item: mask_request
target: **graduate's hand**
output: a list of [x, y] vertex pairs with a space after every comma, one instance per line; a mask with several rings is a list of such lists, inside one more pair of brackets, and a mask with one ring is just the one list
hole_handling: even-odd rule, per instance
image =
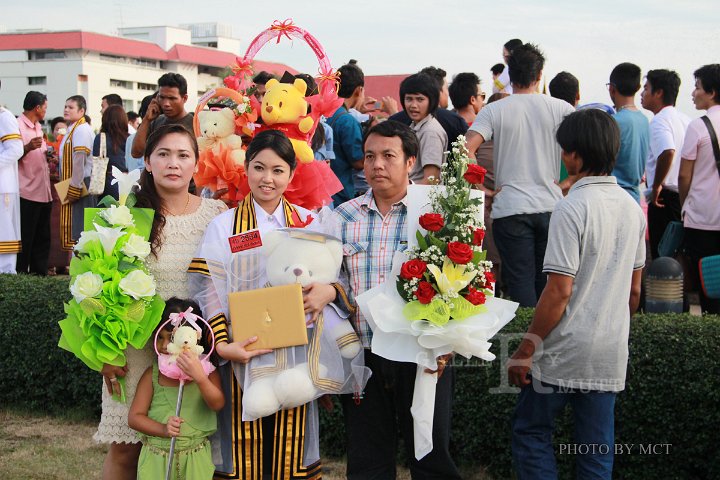
[[306, 314], [312, 314], [311, 319], [307, 321], [308, 326], [316, 321], [319, 314], [321, 313], [325, 306], [335, 300], [337, 292], [333, 286], [328, 284], [312, 283], [311, 284], [303, 288], [303, 294], [304, 310]]
[[176, 437], [180, 435], [180, 428], [183, 421], [180, 417], [174, 416], [170, 416], [168, 421], [165, 425], [165, 436], [169, 438], [172, 437]]
[[121, 395], [121, 389], [118, 381], [118, 377], [124, 377], [127, 375], [128, 369], [127, 365], [121, 367], [105, 364], [104, 365], [100, 372], [103, 376], [108, 393], [111, 395], [115, 394], [119, 396]]
[[197, 355], [194, 355], [187, 351], [183, 351], [177, 358], [177, 365], [184, 373], [192, 378], [196, 383], [201, 382], [207, 378], [203, 368]]
[[257, 341], [258, 337], [254, 336], [246, 340], [233, 342], [231, 343], [223, 342], [216, 344], [216, 352], [224, 359], [245, 364], [249, 362], [253, 357], [272, 352], [272, 349], [261, 349], [249, 351], [244, 348]]

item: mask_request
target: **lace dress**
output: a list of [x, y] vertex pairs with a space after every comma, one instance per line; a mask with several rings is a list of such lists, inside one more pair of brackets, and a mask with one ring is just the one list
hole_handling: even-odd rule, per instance
[[[157, 257], [151, 254], [148, 258], [148, 266], [156, 281], [158, 294], [164, 299], [172, 297], [185, 298], [189, 296], [186, 270], [198, 248], [207, 226], [214, 217], [228, 208], [222, 201], [203, 198], [197, 210], [190, 214], [178, 216], [167, 216], [162, 235], [162, 246]], [[139, 443], [137, 432], [127, 426], [128, 412], [136, 391], [137, 384], [145, 370], [151, 366], [155, 357], [152, 345], [149, 341], [144, 349], [138, 350], [128, 346], [126, 352], [128, 371], [126, 378], [126, 391], [127, 403], [123, 404], [112, 399], [102, 382], [102, 411], [100, 423], [97, 431], [93, 438], [99, 443]]]

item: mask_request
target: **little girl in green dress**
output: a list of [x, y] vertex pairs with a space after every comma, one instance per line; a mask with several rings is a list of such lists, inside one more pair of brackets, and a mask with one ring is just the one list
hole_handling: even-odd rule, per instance
[[[138, 464], [138, 479], [155, 480], [165, 478], [171, 438], [177, 437], [172, 464], [171, 479], [212, 479], [215, 469], [212, 459], [209, 437], [217, 428], [216, 412], [222, 408], [225, 402], [217, 370], [208, 375], [197, 355], [185, 351], [177, 357], [177, 366], [190, 380], [185, 381], [180, 417], [175, 416], [175, 411], [180, 381], [166, 376], [159, 369], [157, 361], [145, 371], [138, 384], [136, 394], [128, 415], [128, 426], [139, 432], [143, 444]], [[167, 347], [172, 337], [174, 324], [166, 322], [172, 314], [182, 314], [190, 307], [199, 316], [201, 311], [194, 301], [172, 298], [167, 301], [156, 342], [157, 351], [165, 356], [168, 352]], [[206, 339], [204, 329], [200, 339]]]

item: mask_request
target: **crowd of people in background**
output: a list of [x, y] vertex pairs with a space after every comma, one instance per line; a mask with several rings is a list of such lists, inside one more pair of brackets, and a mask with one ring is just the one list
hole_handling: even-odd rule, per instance
[[[317, 161], [327, 162], [343, 186], [332, 200], [347, 229], [345, 243], [360, 235], [369, 238], [386, 228], [400, 233], [405, 221], [403, 203], [408, 183], [436, 184], [452, 142], [464, 134], [470, 157], [487, 170], [484, 183], [475, 186], [485, 194], [486, 249], [496, 268], [496, 293], [558, 320], [551, 325], [537, 315], [528, 333], [547, 341], [545, 352], [551, 347], [576, 349], [580, 357], [558, 367], [540, 359], [543, 386], [557, 385], [557, 379], [593, 377], [591, 362], [601, 362], [618, 382], [608, 385], [593, 382], [587, 405], [554, 392], [540, 399], [522, 394], [513, 421], [513, 448], [520, 478], [552, 478], [552, 449], [533, 432], [538, 428], [551, 433], [553, 417], [568, 401], [584, 416], [598, 421], [577, 428], [583, 442], [612, 444], [613, 395], [623, 388], [627, 354], [627, 330], [596, 323], [579, 307], [612, 311], [622, 318], [629, 310], [637, 307], [641, 274], [645, 261], [645, 222], [651, 259], [656, 259], [661, 238], [671, 222], [684, 222], [689, 286], [699, 291], [702, 312], [720, 313], [720, 301], [706, 297], [699, 285], [698, 260], [720, 252], [720, 161], [715, 132], [720, 129], [720, 64], [703, 65], [694, 72], [693, 103], [706, 116], [692, 120], [675, 108], [681, 80], [676, 72], [661, 67], [647, 70], [627, 62], [608, 69], [607, 87], [610, 104], [582, 104], [579, 80], [566, 70], [550, 79], [546, 95], [543, 52], [535, 45], [513, 38], [502, 47], [503, 62], [492, 66], [487, 94], [477, 73], [462, 71], [449, 80], [444, 69], [429, 65], [404, 79], [399, 87], [400, 106], [389, 94], [378, 100], [365, 95], [364, 72], [354, 60], [338, 68], [341, 105], [317, 130], [311, 144]], [[117, 186], [111, 184], [111, 167], [124, 171], [143, 169], [145, 182], [158, 183], [149, 176], [153, 132], [172, 124], [193, 132], [193, 114], [187, 111], [187, 83], [179, 73], [166, 73], [158, 79], [158, 91], [143, 100], [139, 113], [124, 111], [121, 97], [112, 92], [101, 99], [99, 124], [92, 124], [84, 97], [72, 94], [65, 101], [63, 117], [46, 119], [48, 97], [39, 91], [28, 91], [19, 117], [0, 109], [0, 272], [42, 275], [66, 272], [69, 255], [83, 227], [82, 212], [107, 194], [117, 198]], [[366, 358], [374, 373], [366, 401], [356, 405], [350, 397], [344, 406], [348, 431], [348, 473], [394, 474], [394, 437], [388, 433], [373, 451], [369, 440], [397, 419], [382, 407], [391, 403], [406, 428], [415, 371], [367, 354]], [[452, 377], [449, 368], [437, 388], [435, 451], [423, 460], [410, 462], [414, 473], [445, 478], [460, 477], [447, 451]], [[100, 155], [102, 135], [109, 163], [103, 194], [85, 196], [92, 156]], [[536, 345], [526, 338], [510, 367], [511, 380], [522, 387], [535, 380], [528, 375]], [[386, 274], [347, 263], [352, 295], [378, 284]], [[612, 451], [594, 463], [580, 459], [579, 470], [606, 479], [612, 468]], [[569, 338], [574, 334], [596, 336], [603, 327], [616, 333], [611, 342], [598, 343], [593, 351]], [[385, 238], [371, 242], [365, 254], [370, 262], [385, 242], [392, 253], [400, 240]], [[262, 102], [265, 84], [273, 75], [261, 71], [254, 76], [256, 98]], [[371, 334], [360, 313], [353, 324], [367, 348]], [[111, 451], [110, 465], [138, 452], [120, 448]], [[612, 298], [602, 298], [591, 287], [605, 281]], [[397, 396], [379, 386], [384, 376], [392, 376]], [[374, 177], [375, 168], [387, 172], [385, 184]], [[396, 166], [385, 155], [404, 159]], [[562, 316], [565, 338], [556, 327]], [[190, 192], [195, 188], [190, 175], [186, 176]], [[544, 453], [532, 459], [531, 451]]]

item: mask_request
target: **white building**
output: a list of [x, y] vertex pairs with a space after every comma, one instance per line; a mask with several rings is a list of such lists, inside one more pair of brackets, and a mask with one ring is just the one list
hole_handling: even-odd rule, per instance
[[[121, 37], [82, 31], [12, 33], [0, 34], [0, 105], [4, 105], [17, 115], [22, 112], [22, 103], [27, 92], [33, 89], [48, 95], [48, 111], [46, 121], [61, 115], [65, 99], [73, 95], [83, 95], [88, 103], [87, 114], [91, 117], [94, 128], [99, 128], [101, 98], [107, 94], [116, 93], [122, 97], [126, 111], [138, 111], [142, 99], [156, 90], [158, 77], [167, 72], [176, 72], [184, 76], [188, 84], [187, 111], [194, 110], [198, 97], [211, 88], [222, 84], [221, 74], [241, 55], [239, 40], [230, 37], [229, 27], [218, 24], [186, 25], [182, 28], [165, 26], [121, 29]], [[255, 71], [265, 70], [280, 75], [286, 70], [292, 73], [298, 72], [286, 65], [255, 60]]]

